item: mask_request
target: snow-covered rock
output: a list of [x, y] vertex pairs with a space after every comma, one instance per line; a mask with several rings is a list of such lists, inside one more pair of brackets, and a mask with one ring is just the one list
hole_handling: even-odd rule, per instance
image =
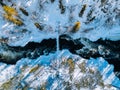
[[[18, 26], [7, 20], [2, 15], [6, 13], [5, 12], [0, 4], [0, 22], [0, 38], [7, 38], [8, 40], [8, 44], [12, 46], [25, 46], [27, 43], [32, 41], [37, 42], [41, 42], [43, 39], [56, 38], [58, 34], [67, 34], [73, 38], [74, 39], [82, 37], [84, 37], [94, 41], [98, 40], [100, 38], [114, 40], [120, 40], [120, 29], [119, 31], [120, 25], [120, 16], [119, 18], [120, 10], [120, 4], [119, 0], [112, 1], [112, 0], [62, 0], [10, 0], [10, 2], [6, 0], [3, 0], [3, 3], [14, 8], [15, 8], [18, 13], [18, 18], [24, 23], [22, 26]], [[71, 32], [74, 28], [76, 22], [80, 22], [80, 27], [77, 32]]]
[[117, 88], [120, 88], [120, 80], [114, 75], [113, 71], [114, 67], [106, 62], [103, 58], [99, 58], [95, 59], [92, 58], [89, 60], [82, 58], [79, 56], [72, 54], [67, 50], [63, 50], [63, 51], [56, 52], [55, 54], [51, 54], [47, 56], [41, 56], [38, 58], [33, 60], [26, 58], [24, 58], [18, 61], [16, 65], [7, 65], [3, 63], [0, 64], [0, 89], [3, 90], [18, 90], [27, 89], [37, 90], [35, 89], [44, 90], [53, 90], [57, 89], [64, 90], [68, 89], [75, 90], [100, 90], [117, 90]]
[[[19, 61], [14, 65], [9, 65], [0, 62], [0, 90], [32, 90], [36, 89], [41, 90], [56, 90], [54, 89], [63, 90], [69, 89], [76, 90], [117, 90], [120, 86], [120, 80], [115, 76], [113, 70], [115, 68], [102, 58], [92, 59], [88, 60], [76, 55], [71, 54], [70, 52], [65, 50], [59, 52], [59, 36], [66, 34], [73, 40], [81, 38], [86, 38], [91, 41], [95, 41], [101, 38], [104, 40], [109, 39], [115, 41], [120, 39], [120, 29], [119, 31], [120, 25], [120, 4], [119, 0], [60, 0], [1, 0], [0, 3], [0, 60], [6, 61], [7, 60], [11, 62], [15, 60], [14, 62]], [[40, 47], [32, 50], [30, 49], [24, 49], [29, 42], [36, 42], [40, 43], [42, 41], [46, 39], [53, 39], [57, 38], [57, 52], [53, 54], [49, 53], [48, 57], [47, 55], [39, 56], [42, 54], [37, 54], [37, 57], [33, 59], [30, 59], [28, 53], [33, 57], [36, 52], [41, 53]], [[87, 48], [94, 51], [97, 48], [99, 54], [104, 56], [105, 55], [111, 55], [110, 49], [100, 45], [91, 44], [91, 43], [82, 42]], [[119, 58], [119, 54], [113, 50], [112, 55], [115, 55], [115, 58]], [[17, 50], [13, 48], [18, 47]], [[83, 47], [83, 52], [85, 52]]]

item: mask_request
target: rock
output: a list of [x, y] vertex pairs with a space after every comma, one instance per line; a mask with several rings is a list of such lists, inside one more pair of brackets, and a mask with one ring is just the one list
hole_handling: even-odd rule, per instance
[[[119, 62], [120, 54], [119, 50], [120, 30], [119, 31], [120, 25], [120, 4], [119, 0], [114, 1], [110, 0], [48, 0], [1, 0], [0, 3], [0, 72], [0, 87], [1, 90], [9, 90], [24, 89], [22, 90], [33, 89], [41, 90], [50, 89], [66, 89], [71, 90], [69, 89], [77, 90], [75, 89], [108, 90], [115, 90], [116, 88], [120, 88], [120, 82], [118, 78], [114, 75], [113, 71], [114, 71], [117, 76], [119, 76]], [[107, 61], [115, 66], [114, 70], [113, 69], [113, 66], [108, 64]], [[68, 49], [69, 51], [63, 50]]]
[[119, 52], [120, 46], [118, 45], [116, 45], [120, 43], [120, 41], [118, 41], [104, 40], [100, 39], [94, 42], [93, 42], [88, 39], [82, 39], [78, 42], [81, 42], [84, 46], [82, 49], [78, 50], [76, 50], [76, 53], [85, 58], [89, 59], [91, 57], [95, 58], [100, 57], [102, 57], [109, 62], [109, 63], [114, 65], [115, 67], [115, 71], [119, 71], [120, 70], [119, 66], [120, 58], [120, 50]]
[[[3, 48], [0, 51], [0, 62], [4, 62], [8, 64], [15, 64], [19, 59], [24, 58], [28, 58], [35, 59], [39, 57], [41, 55], [50, 55], [48, 54], [56, 52], [56, 40], [54, 39], [47, 39], [49, 40], [44, 40], [40, 43], [30, 42], [26, 45], [24, 47], [16, 46], [17, 47], [13, 46], [10, 46], [5, 43], [1, 43], [0, 48]], [[67, 49], [71, 50], [70, 51], [70, 52], [75, 53], [75, 50], [77, 50], [83, 47], [84, 46], [80, 43], [77, 43], [77, 40], [66, 40], [66, 36], [60, 36], [59, 41], [60, 46], [60, 50]]]

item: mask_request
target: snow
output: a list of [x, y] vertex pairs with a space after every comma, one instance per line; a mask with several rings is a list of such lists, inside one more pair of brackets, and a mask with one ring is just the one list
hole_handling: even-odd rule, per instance
[[[15, 6], [14, 6], [18, 12], [25, 25], [23, 26], [18, 27], [9, 22], [9, 24], [7, 20], [3, 19], [2, 15], [0, 15], [0, 37], [8, 37], [9, 41], [8, 44], [12, 46], [25, 46], [28, 42], [32, 42], [32, 41], [36, 42], [40, 42], [44, 39], [55, 38], [57, 37], [56, 30], [59, 30], [59, 34], [65, 34], [65, 33], [72, 37], [74, 39], [81, 38], [79, 37], [84, 37], [90, 39], [91, 41], [95, 41], [99, 39], [99, 38], [108, 39], [116, 41], [116, 40], [120, 40], [120, 32], [119, 28], [120, 28], [118, 17], [117, 19], [116, 16], [119, 12], [117, 10], [118, 8], [119, 10], [119, 1], [116, 1], [114, 2], [110, 0], [108, 0], [106, 5], [102, 6], [102, 4], [100, 1], [100, 0], [95, 1], [91, 0], [69, 0], [61, 1], [65, 7], [65, 13], [61, 14], [60, 12], [59, 5], [59, 1], [55, 1], [54, 3], [49, 2], [51, 1], [43, 0], [29, 0], [31, 1], [23, 0], [19, 1], [13, 0], [11, 0], [11, 3], [15, 3], [17, 5]], [[81, 22], [81, 26], [79, 31], [76, 33], [72, 33], [74, 34], [69, 33], [69, 28], [71, 28], [75, 25], [74, 24], [76, 21], [80, 21]], [[93, 12], [91, 17], [95, 16], [97, 18], [88, 24], [85, 24], [85, 22], [88, 22], [87, 17], [91, 9]], [[41, 31], [36, 28], [34, 24], [36, 21], [44, 26], [44, 30]], [[27, 33], [20, 33], [19, 30], [16, 34], [12, 34], [9, 32], [14, 31], [16, 31], [16, 29], [20, 30], [22, 29], [26, 29], [27, 31]], [[86, 5], [86, 7], [82, 17], [78, 17], [80, 16], [78, 15], [80, 11], [85, 3]], [[21, 11], [19, 9], [20, 7], [24, 8], [29, 14], [29, 16], [27, 16], [23, 15]], [[107, 8], [107, 13], [103, 13], [101, 10], [101, 8], [105, 8], [103, 7]], [[111, 18], [111, 22], [107, 25], [107, 23], [105, 23], [108, 18]], [[10, 4], [6, 1], [3, 1], [7, 4]], [[1, 7], [0, 11], [3, 12], [4, 12]], [[116, 10], [117, 11], [113, 13], [114, 9], [116, 9]], [[17, 33], [19, 33], [19, 36], [16, 36]], [[60, 24], [61, 30], [59, 27]], [[40, 6], [41, 4], [42, 6], [42, 7]], [[71, 21], [70, 19], [71, 17]]]
[[[4, 64], [1, 64], [0, 67], [0, 85], [5, 82], [5, 81], [10, 79], [11, 78], [16, 75], [16, 73], [15, 66], [10, 65], [12, 66], [6, 65], [5, 67]], [[4, 70], [3, 68], [4, 66]], [[1, 82], [2, 82], [2, 83], [1, 84]]]
[[[89, 79], [89, 75], [92, 76], [92, 74], [90, 74], [89, 69], [91, 68], [92, 71], [97, 73], [98, 74], [97, 70], [101, 73], [103, 81], [106, 86], [105, 88], [110, 90], [117, 90], [116, 88], [110, 87], [108, 88], [107, 85], [112, 85], [118, 88], [119, 87], [120, 89], [120, 80], [114, 75], [113, 70], [114, 67], [110, 65], [102, 58], [93, 59], [87, 60], [80, 57], [76, 55], [71, 54], [68, 50], [64, 50], [62, 51], [56, 52], [55, 54], [51, 54], [47, 56], [41, 56], [37, 59], [32, 60], [27, 58], [22, 59], [18, 61], [16, 65], [10, 65], [0, 64], [0, 84], [1, 85], [5, 82], [11, 78], [18, 76], [19, 76], [20, 80], [21, 80], [20, 82], [24, 87], [25, 85], [25, 83], [29, 83], [30, 87], [37, 87], [43, 83], [47, 81], [51, 80], [52, 78], [53, 82], [53, 85], [52, 83], [52, 81], [50, 85], [52, 86], [48, 86], [49, 89], [51, 87], [52, 89], [55, 88], [60, 87], [58, 83], [59, 81], [59, 83], [63, 82], [60, 80], [64, 80], [66, 83], [67, 81], [71, 82], [70, 80], [70, 75], [73, 75], [73, 81], [71, 81], [75, 83], [72, 84], [79, 82], [84, 78], [88, 77]], [[74, 69], [73, 73], [69, 74], [69, 68], [61, 64], [64, 60], [64, 63], [69, 57], [73, 58], [74, 62], [76, 62], [75, 67], [75, 71]], [[60, 59], [58, 64], [60, 64], [60, 67], [58, 67], [54, 66], [57, 59]], [[99, 90], [103, 89], [102, 86], [97, 85], [94, 90]], [[32, 72], [30, 71], [34, 68], [39, 65], [40, 66], [36, 71]], [[100, 79], [95, 73], [95, 77], [93, 73], [93, 78], [95, 79], [99, 78], [100, 81]], [[81, 87], [82, 90], [88, 90], [91, 88], [87, 88], [85, 87], [83, 88]], [[85, 71], [86, 72], [82, 71], [82, 68], [86, 67]], [[103, 64], [106, 63], [105, 67], [100, 66]], [[87, 62], [87, 65], [82, 64], [83, 62]], [[80, 64], [84, 66], [83, 67], [79, 67]], [[59, 76], [59, 78], [56, 77], [57, 73]], [[58, 53], [60, 55], [57, 57]], [[82, 80], [80, 84], [84, 83], [82, 82]], [[4, 70], [2, 70], [3, 68], [4, 66]], [[96, 82], [94, 81], [94, 83], [98, 83]], [[75, 88], [74, 86], [71, 88]], [[77, 61], [75, 60], [76, 58], [77, 60]], [[109, 67], [111, 68], [108, 68]], [[101, 69], [102, 68], [104, 69]]]
[[[57, 71], [51, 69], [49, 66], [54, 63], [57, 62], [57, 64], [55, 68], [56, 69], [60, 72], [60, 76], [65, 75], [64, 80], [69, 80], [69, 77], [67, 77], [68, 71], [67, 73], [68, 68], [64, 68], [66, 69], [65, 71], [63, 66], [61, 69], [59, 65], [61, 61], [59, 59], [60, 57], [64, 57], [64, 60], [68, 58], [72, 55], [69, 51], [60, 51], [59, 48], [59, 36], [63, 34], [66, 34], [70, 36], [74, 39], [83, 38], [87, 38], [92, 41], [95, 41], [101, 38], [105, 40], [106, 39], [108, 39], [114, 41], [120, 40], [120, 23], [119, 14], [120, 4], [119, 0], [114, 1], [112, 0], [108, 0], [105, 4], [100, 1], [102, 0], [62, 0], [62, 3], [65, 8], [65, 13], [61, 14], [59, 6], [59, 1], [57, 0], [53, 3], [50, 2], [50, 0], [11, 0], [11, 3], [5, 0], [3, 1], [6, 5], [10, 5], [9, 6], [13, 4], [13, 6], [18, 12], [20, 20], [24, 22], [24, 26], [18, 26], [6, 20], [3, 16], [4, 12], [2, 8], [2, 6], [0, 6], [0, 39], [3, 38], [7, 38], [8, 40], [7, 44], [11, 46], [25, 46], [27, 43], [32, 42], [40, 42], [45, 39], [56, 38], [57, 46], [56, 44], [57, 49], [57, 53], [53, 54], [49, 54], [49, 56], [41, 56], [34, 60], [31, 60], [27, 58], [22, 58], [22, 59], [18, 61], [16, 65], [8, 65], [1, 63], [0, 64], [0, 84], [1, 86], [4, 82], [21, 73], [21, 68], [26, 65], [30, 66], [22, 73], [24, 76], [23, 80], [26, 80], [26, 82], [30, 82], [31, 80], [35, 78], [35, 76], [34, 75], [29, 73], [31, 69], [34, 65], [38, 64], [43, 66], [44, 67], [40, 69], [42, 74], [38, 76], [38, 79], [31, 84], [31, 87], [34, 87], [34, 85], [39, 85], [43, 81], [45, 82], [53, 72], [54, 73], [53, 77], [55, 75]], [[120, 80], [115, 76], [113, 72], [114, 68], [113, 65], [109, 65], [103, 58], [99, 58], [95, 59], [92, 58], [88, 61], [87, 62], [88, 66], [94, 70], [98, 69], [102, 76], [103, 81], [107, 84], [111, 84], [116, 87], [120, 89]], [[73, 73], [73, 77], [76, 82], [79, 77], [81, 77], [85, 75], [79, 71], [77, 66], [76, 65], [75, 73]], [[79, 21], [81, 24], [81, 26], [77, 33], [72, 33], [71, 31], [76, 21]], [[24, 8], [28, 13], [30, 15], [26, 16], [19, 10], [20, 7]], [[40, 24], [40, 25], [44, 27], [44, 29], [43, 30], [39, 30], [34, 24], [36, 22]], [[86, 5], [86, 7], [82, 17], [79, 17], [80, 9], [81, 11], [84, 5]], [[57, 79], [53, 84], [52, 88], [56, 88], [58, 86]], [[95, 16], [94, 20], [88, 23], [88, 19], [89, 17], [93, 17]], [[73, 56], [76, 58], [78, 58], [82, 61], [86, 60], [76, 55]], [[95, 90], [101, 90], [101, 88], [103, 87], [97, 86]], [[91, 11], [93, 11], [91, 16], [87, 14]], [[81, 90], [88, 90], [88, 88], [81, 88]], [[57, 61], [54, 62], [54, 57], [57, 57]], [[105, 9], [106, 14], [101, 10]], [[24, 33], [23, 30], [27, 30]], [[88, 43], [85, 44], [89, 45]], [[40, 81], [39, 78], [41, 77]], [[107, 86], [106, 89], [108, 89]], [[2, 53], [2, 48], [1, 51]]]
[[[120, 80], [117, 78], [116, 77], [114, 73], [113, 74], [114, 66], [112, 65], [108, 65], [108, 62], [106, 61], [102, 58], [97, 58], [97, 60], [92, 58], [88, 61], [88, 66], [92, 67], [96, 66], [94, 67], [97, 67], [103, 76], [103, 80], [105, 80], [105, 83], [113, 84], [115, 86], [120, 87], [120, 82], [117, 82], [118, 81]], [[116, 82], [115, 82], [115, 81], [116, 81]]]

